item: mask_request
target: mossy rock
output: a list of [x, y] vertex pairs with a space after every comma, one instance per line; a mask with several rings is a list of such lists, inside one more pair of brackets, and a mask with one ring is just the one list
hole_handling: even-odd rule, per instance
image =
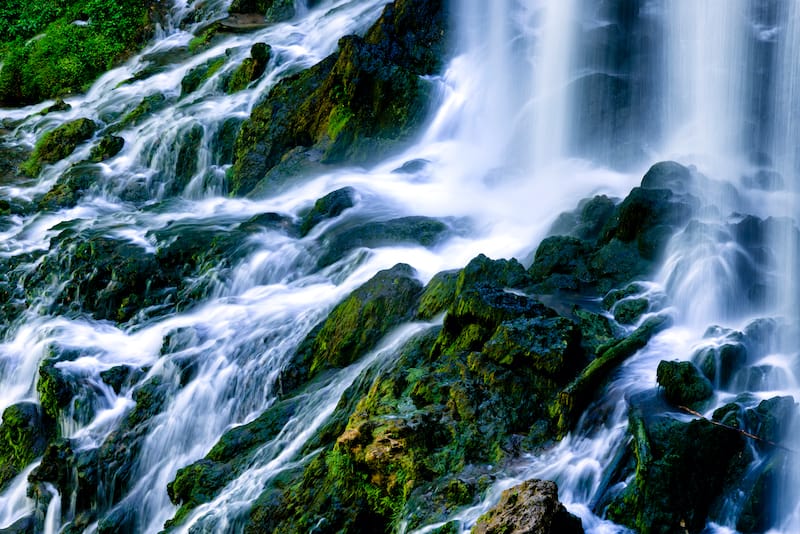
[[182, 98], [194, 92], [224, 66], [225, 62], [225, 57], [217, 57], [209, 60], [204, 63], [199, 65], [188, 72], [181, 81], [181, 98]]
[[310, 366], [310, 374], [329, 367], [342, 367], [350, 364], [374, 346], [377, 341], [393, 327], [412, 317], [417, 302], [423, 287], [414, 275], [414, 271], [409, 265], [399, 264], [391, 269], [378, 272], [374, 277], [357, 289], [333, 309], [314, 338], [311, 349], [313, 356]]
[[674, 405], [695, 408], [701, 405], [713, 395], [713, 387], [709, 381], [692, 362], [685, 361], [681, 362], [675, 361], [662, 361], [658, 363], [657, 374], [657, 381], [663, 389], [666, 399]]
[[648, 311], [650, 304], [647, 298], [629, 298], [617, 302], [613, 309], [614, 316], [615, 320], [621, 324], [634, 324], [642, 315]]
[[417, 317], [424, 320], [430, 320], [450, 307], [456, 296], [456, 289], [460, 272], [461, 271], [455, 270], [443, 271], [435, 275], [426, 286], [420, 298], [420, 302], [417, 312]]
[[504, 491], [501, 495], [500, 502], [479, 518], [470, 534], [499, 534], [523, 532], [534, 534], [583, 534], [584, 530], [580, 519], [568, 512], [558, 499], [558, 488], [554, 482], [541, 480], [530, 480]]
[[311, 68], [281, 80], [255, 109], [239, 134], [229, 190], [235, 195], [245, 195], [256, 189], [262, 193], [269, 190], [270, 184], [259, 185], [269, 171], [284, 159], [289, 152], [298, 148], [313, 148], [321, 153], [320, 163], [370, 163], [401, 147], [421, 125], [427, 113], [431, 87], [422, 77], [439, 71], [443, 63], [446, 38], [447, 17], [440, 0], [399, 0], [386, 6], [382, 15], [364, 37], [346, 36], [340, 40], [338, 51]]
[[316, 201], [310, 211], [303, 215], [300, 225], [300, 232], [302, 236], [307, 235], [316, 225], [325, 220], [339, 216], [345, 210], [355, 205], [356, 195], [355, 189], [351, 187], [344, 187], [327, 194]]
[[91, 138], [97, 128], [96, 122], [86, 118], [82, 118], [64, 124], [45, 133], [38, 141], [29, 159], [21, 165], [20, 169], [29, 176], [36, 177], [44, 164], [54, 163], [63, 159], [71, 154], [79, 144]]
[[[782, 443], [788, 436], [788, 432], [798, 421], [798, 407], [793, 397], [789, 396], [775, 397], [760, 402], [757, 407], [746, 410], [744, 416], [745, 425], [749, 432], [770, 443]], [[770, 448], [763, 443], [758, 443], [761, 448]]]
[[51, 189], [38, 200], [37, 207], [38, 211], [55, 211], [61, 209], [67, 209], [76, 206], [86, 193], [96, 182], [101, 173], [97, 166], [85, 163], [80, 163], [70, 167], [59, 177]]
[[633, 399], [629, 416], [636, 463], [634, 479], [612, 503], [607, 510], [608, 517], [643, 534], [685, 532], [698, 533], [704, 528], [712, 503], [722, 494], [730, 470], [738, 468], [739, 457], [745, 450], [744, 439], [737, 432], [714, 424], [704, 419], [683, 422], [662, 414], [649, 414], [642, 395]]
[[318, 268], [324, 267], [336, 262], [352, 250], [363, 247], [370, 248], [408, 244], [415, 244], [428, 247], [434, 246], [442, 239], [449, 229], [448, 225], [436, 219], [422, 216], [411, 216], [385, 221], [372, 222], [350, 227], [336, 228], [320, 237], [323, 251], [317, 263]]
[[580, 346], [581, 333], [573, 322], [563, 317], [536, 318], [521, 318], [501, 323], [484, 346], [483, 351], [488, 357], [503, 365], [519, 368], [524, 367], [546, 376], [559, 377], [572, 373], [583, 366], [583, 352]]
[[143, 98], [141, 102], [129, 112], [118, 122], [112, 125], [108, 130], [114, 132], [119, 131], [133, 125], [138, 125], [152, 114], [164, 108], [168, 104], [167, 99], [163, 93], [154, 93]]
[[255, 43], [251, 48], [251, 56], [245, 59], [233, 73], [226, 86], [226, 92], [233, 93], [245, 89], [249, 84], [262, 76], [265, 71], [271, 56], [271, 47], [265, 43]]
[[124, 147], [125, 141], [122, 137], [111, 135], [106, 135], [91, 149], [90, 156], [90, 161], [97, 163], [108, 160], [118, 154], [122, 149]]
[[7, 407], [3, 412], [0, 427], [0, 489], [4, 488], [7, 483], [12, 479], [36, 458], [42, 455], [49, 440], [54, 437], [55, 431], [52, 419], [49, 420], [37, 404], [30, 402], [21, 402]]
[[48, 358], [43, 361], [39, 368], [39, 378], [36, 385], [37, 391], [44, 414], [48, 417], [54, 420], [58, 420], [62, 410], [68, 406], [77, 392], [76, 386], [69, 376], [65, 375], [56, 365], [60, 360], [55, 358]]
[[[295, 4], [294, 0], [233, 0], [229, 8], [229, 13], [240, 13], [245, 14], [256, 13], [264, 15], [264, 20], [270, 22], [279, 22], [289, 20], [295, 16]], [[309, 7], [313, 7], [319, 0], [309, 2]]]

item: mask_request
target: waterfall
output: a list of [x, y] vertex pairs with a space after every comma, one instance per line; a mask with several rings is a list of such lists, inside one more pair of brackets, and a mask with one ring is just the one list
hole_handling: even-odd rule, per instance
[[[652, 163], [670, 158], [691, 167], [692, 182], [683, 193], [697, 200], [692, 223], [675, 234], [656, 273], [639, 286], [674, 322], [618, 369], [605, 392], [563, 440], [539, 454], [525, 454], [490, 483], [481, 501], [452, 511], [446, 519], [468, 529], [499, 500], [501, 491], [534, 477], [557, 481], [561, 499], [592, 534], [624, 532], [598, 508], [628, 443], [629, 398], [654, 388], [657, 363], [724, 346], [728, 329], [744, 333], [757, 318], [770, 321], [745, 367], [719, 389], [705, 415], [739, 397], [751, 403], [784, 394], [800, 401], [800, 306], [798, 221], [800, 156], [795, 138], [800, 119], [800, 4], [791, 0], [467, 0], [450, 2], [456, 49], [439, 75], [426, 77], [434, 104], [420, 132], [403, 150], [369, 166], [319, 166], [268, 191], [243, 198], [230, 196], [227, 183], [233, 163], [233, 134], [277, 83], [314, 65], [336, 50], [342, 35], [365, 33], [389, 0], [327, 0], [295, 3], [295, 17], [244, 33], [224, 33], [192, 53], [194, 34], [225, 15], [230, 2], [175, 0], [155, 38], [141, 52], [99, 78], [86, 93], [65, 98], [71, 109], [40, 115], [51, 102], [0, 111], [6, 146], [30, 149], [46, 130], [81, 117], [91, 118], [125, 140], [121, 152], [103, 163], [88, 163], [91, 148], [85, 143], [63, 160], [43, 168], [39, 178], [0, 184], [0, 198], [29, 206], [75, 170], [90, 173], [93, 183], [72, 207], [24, 211], [0, 219], [0, 259], [32, 281], [48, 266], [64, 266], [34, 294], [25, 294], [24, 309], [13, 323], [0, 325], [0, 411], [21, 402], [43, 401], [37, 387], [45, 365], [81, 384], [56, 424], [74, 453], [84, 459], [126, 431], [134, 443], [123, 467], [101, 466], [89, 533], [117, 520], [135, 532], [157, 532], [180, 511], [166, 491], [180, 469], [206, 457], [225, 432], [256, 421], [261, 414], [282, 402], [281, 377], [304, 340], [337, 304], [381, 270], [407, 262], [424, 284], [440, 271], [461, 268], [478, 254], [532, 261], [532, 248], [546, 237], [558, 216], [594, 194], [623, 199]], [[320, 453], [309, 444], [353, 386], [393, 364], [409, 339], [442, 323], [441, 318], [398, 325], [357, 363], [330, 372], [301, 393], [302, 404], [212, 499], [186, 512], [176, 532], [238, 532], [267, 482], [306, 465]], [[124, 244], [127, 257], [150, 256], [195, 233], [209, 249], [221, 235], [243, 236], [225, 261], [202, 266], [181, 281], [180, 292], [124, 316], [125, 304], [97, 319], [57, 299], [71, 282], [74, 252], [85, 242]], [[355, 248], [322, 266], [320, 245], [334, 232], [408, 216], [424, 216], [447, 222], [450, 233], [433, 247], [407, 243]], [[788, 534], [800, 530], [800, 467], [793, 465], [777, 479], [774, 532]], [[19, 473], [0, 494], [0, 529], [42, 510], [40, 503], [24, 494], [39, 457]], [[299, 222], [321, 196], [346, 187], [356, 190], [354, 205], [302, 236], [285, 232], [280, 225]], [[742, 509], [736, 493], [756, 477], [767, 458], [758, 456], [707, 524], [710, 533], [734, 532]], [[267, 43], [272, 51], [264, 74], [237, 93], [222, 90], [256, 43]], [[75, 518], [77, 496], [63, 496], [49, 483], [44, 532], [57, 532]], [[129, 424], [145, 395], [153, 395], [146, 435], [135, 435]], [[102, 376], [121, 368], [134, 370], [114, 389]], [[424, 172], [395, 172], [413, 162], [424, 162]], [[800, 450], [800, 432], [795, 428], [787, 447]], [[426, 533], [447, 523], [438, 521], [417, 530]], [[187, 81], [197, 72], [206, 73], [192, 88]], [[260, 229], [236, 235], [246, 225]]]

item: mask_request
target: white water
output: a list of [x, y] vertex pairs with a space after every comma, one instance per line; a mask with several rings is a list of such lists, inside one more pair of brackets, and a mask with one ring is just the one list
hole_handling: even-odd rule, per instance
[[[328, 192], [347, 185], [355, 187], [361, 200], [342, 216], [377, 220], [410, 214], [467, 219], [470, 227], [431, 250], [412, 246], [376, 249], [365, 257], [353, 255], [322, 271], [314, 272], [313, 241], [322, 229], [301, 240], [265, 230], [253, 251], [225, 274], [211, 272], [212, 297], [189, 311], [123, 325], [39, 314], [46, 297], [0, 340], [0, 410], [20, 400], [34, 398], [38, 365], [51, 346], [81, 349], [81, 358], [58, 365], [96, 387], [96, 414], [91, 421], [60, 420], [62, 430], [81, 448], [97, 448], [133, 406], [130, 387], [117, 394], [103, 386], [98, 373], [120, 364], [150, 368], [144, 380], [157, 376], [173, 386], [165, 410], [156, 417], [134, 468], [135, 485], [123, 498], [101, 497], [119, 507], [135, 502], [137, 531], [156, 531], [176, 512], [165, 491], [178, 469], [204, 456], [228, 427], [252, 420], [275, 400], [275, 378], [304, 335], [340, 300], [379, 270], [401, 261], [413, 265], [423, 282], [442, 269], [462, 267], [479, 252], [492, 257], [528, 257], [557, 215], [595, 192], [622, 198], [639, 181], [647, 165], [668, 157], [696, 166], [711, 179], [695, 191], [709, 207], [703, 222], [722, 226], [734, 212], [791, 217], [797, 213], [795, 175], [798, 164], [794, 134], [800, 100], [796, 59], [800, 51], [800, 10], [794, 2], [779, 2], [781, 15], [770, 25], [754, 16], [756, 2], [730, 0], [642, 2], [640, 19], [656, 19], [663, 30], [665, 57], [640, 76], [658, 79], [663, 93], [650, 118], [662, 135], [640, 132], [642, 159], [633, 171], [620, 172], [572, 155], [571, 138], [586, 125], [575, 113], [573, 83], [586, 72], [576, 65], [587, 29], [608, 28], [612, 24], [579, 1], [465, 0], [454, 9], [462, 25], [458, 53], [435, 83], [439, 93], [428, 125], [415, 146], [371, 169], [336, 169], [259, 201], [225, 197], [223, 180], [227, 166], [215, 159], [211, 142], [227, 117], [246, 118], [261, 95], [285, 75], [314, 64], [335, 49], [339, 36], [367, 28], [387, 1], [330, 0], [294, 20], [246, 35], [234, 35], [143, 80], [119, 85], [144, 67], [149, 56], [174, 53], [192, 39], [177, 23], [202, 3], [174, 2], [172, 18], [153, 45], [121, 67], [104, 75], [87, 94], [68, 98], [72, 111], [35, 116], [46, 104], [19, 110], [0, 110], [0, 118], [25, 119], [12, 135], [12, 142], [32, 144], [38, 134], [62, 122], [85, 116], [97, 120], [131, 111], [146, 95], [164, 93], [168, 106], [118, 133], [127, 141], [121, 154], [101, 165], [101, 184], [72, 209], [18, 219], [1, 231], [0, 256], [47, 249], [59, 222], [132, 241], [151, 251], [154, 245], [146, 232], [172, 224], [232, 226], [264, 211], [295, 215]], [[796, 252], [788, 235], [774, 235], [770, 243], [779, 259], [767, 278], [777, 280], [760, 310], [741, 304], [741, 278], [732, 267], [745, 251], [709, 230], [696, 239], [675, 239], [653, 290], [664, 294], [677, 326], [659, 335], [622, 369], [598, 410], [608, 410], [603, 425], [586, 424], [544, 455], [527, 458], [497, 484], [481, 505], [455, 513], [465, 528], [498, 499], [501, 490], [532, 477], [555, 479], [570, 510], [581, 516], [589, 533], [622, 531], [591, 511], [607, 467], [624, 443], [627, 418], [624, 395], [655, 386], [655, 367], [661, 359], [689, 358], [712, 323], [741, 329], [754, 315], [777, 315], [797, 320]], [[228, 485], [216, 500], [195, 510], [183, 528], [232, 529], [265, 481], [298, 462], [296, 452], [333, 409], [342, 392], [367, 365], [391, 358], [391, 351], [418, 326], [409, 325], [370, 357], [343, 371], [309, 398], [307, 409], [259, 453], [259, 463]], [[253, 42], [269, 42], [274, 53], [265, 75], [249, 89], [229, 96], [218, 91], [223, 79], [248, 53]], [[757, 150], [771, 153], [772, 165], [789, 186], [776, 192], [742, 188], [737, 196], [722, 184], [742, 185], [742, 176], [760, 169], [749, 153], [755, 133], [766, 133]], [[176, 169], [176, 141], [198, 124], [203, 130], [197, 168], [176, 200], [165, 189]], [[48, 190], [68, 165], [87, 158], [89, 147], [85, 145], [64, 161], [46, 168], [36, 183], [0, 185], [0, 197], [30, 199]], [[754, 392], [760, 397], [798, 393], [797, 354], [778, 350], [763, 355], [763, 361], [788, 369], [783, 379]], [[181, 79], [193, 68], [230, 50], [223, 67], [197, 91], [179, 100]], [[25, 479], [17, 479], [0, 497], [0, 527], [9, 525], [33, 507], [21, 494]], [[772, 42], [773, 82], [756, 84], [757, 43]], [[777, 531], [788, 534], [800, 530], [799, 499], [787, 496]], [[415, 157], [432, 162], [414, 176], [390, 172]], [[47, 515], [47, 528], [54, 531], [68, 513], [55, 498]], [[753, 124], [751, 100], [767, 101], [771, 119]], [[197, 361], [194, 377], [179, 388], [181, 361]], [[204, 11], [212, 19], [225, 12], [225, 2], [205, 2]], [[165, 337], [180, 331], [185, 341], [160, 354]], [[138, 187], [146, 201], [129, 194]]]

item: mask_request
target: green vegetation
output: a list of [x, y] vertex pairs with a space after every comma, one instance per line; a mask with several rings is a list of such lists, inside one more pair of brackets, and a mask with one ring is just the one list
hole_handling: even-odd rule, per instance
[[66, 157], [72, 153], [78, 144], [90, 138], [98, 126], [90, 119], [82, 118], [62, 125], [44, 134], [37, 143], [29, 159], [19, 167], [26, 174], [33, 177], [38, 175], [43, 164], [56, 162]]
[[0, 102], [11, 105], [29, 104], [85, 89], [98, 75], [112, 67], [143, 44], [152, 35], [155, 1], [121, 0], [36, 0], [29, 2], [10, 0], [0, 7], [0, 55], [4, 65], [0, 73]]

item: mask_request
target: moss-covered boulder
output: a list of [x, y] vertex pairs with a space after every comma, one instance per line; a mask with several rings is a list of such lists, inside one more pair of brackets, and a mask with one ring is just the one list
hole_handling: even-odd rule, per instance
[[60, 176], [50, 190], [38, 200], [37, 207], [38, 211], [52, 211], [71, 208], [75, 206], [97, 180], [101, 173], [97, 166], [85, 163], [80, 163], [70, 167]]
[[379, 221], [337, 228], [320, 236], [319, 241], [323, 249], [317, 264], [319, 268], [327, 266], [337, 261], [353, 250], [361, 247], [372, 248], [397, 245], [414, 244], [430, 247], [434, 246], [445, 236], [449, 229], [447, 224], [436, 219], [422, 216], [411, 216], [383, 221]]
[[90, 156], [90, 161], [97, 163], [110, 159], [119, 153], [124, 146], [125, 141], [122, 137], [111, 135], [106, 135], [91, 149]]
[[458, 270], [438, 272], [426, 286], [420, 298], [420, 303], [417, 312], [417, 317], [424, 320], [428, 320], [443, 312], [450, 307], [455, 298], [459, 274]]
[[0, 427], [0, 489], [3, 489], [5, 485], [36, 458], [42, 455], [48, 442], [55, 434], [52, 420], [49, 420], [37, 404], [30, 402], [21, 402], [10, 406], [3, 411]]
[[265, 71], [271, 55], [271, 47], [265, 43], [255, 43], [251, 48], [251, 55], [242, 62], [233, 73], [226, 86], [226, 92], [231, 93], [243, 90], [252, 82], [260, 78]]
[[132, 243], [103, 236], [83, 235], [65, 231], [54, 239], [57, 243], [55, 251], [46, 257], [37, 270], [26, 282], [26, 291], [31, 302], [39, 297], [41, 291], [52, 291], [50, 284], [66, 273], [68, 278], [62, 279], [53, 301], [51, 311], [61, 313], [80, 312], [93, 314], [96, 318], [125, 321], [137, 313], [142, 307], [160, 302], [168, 285], [152, 253], [148, 253], [139, 246]]
[[45, 133], [38, 141], [29, 159], [20, 166], [21, 170], [28, 175], [33, 177], [37, 176], [44, 164], [57, 162], [70, 155], [79, 144], [91, 138], [97, 128], [96, 122], [86, 118], [82, 118], [64, 124]]
[[479, 518], [470, 534], [504, 534], [510, 532], [532, 534], [582, 534], [584, 530], [580, 519], [568, 512], [558, 499], [558, 488], [554, 482], [541, 480], [529, 480], [503, 492], [499, 503]]
[[683, 422], [657, 410], [653, 412], [646, 400], [647, 393], [632, 400], [629, 418], [636, 463], [634, 479], [611, 504], [607, 511], [609, 518], [644, 534], [684, 532], [696, 533], [702, 531], [713, 503], [723, 492], [729, 472], [738, 468], [740, 455], [745, 451], [744, 439], [738, 432], [716, 425], [705, 419]]
[[356, 198], [356, 191], [351, 187], [345, 187], [331, 192], [317, 200], [309, 211], [303, 215], [300, 225], [300, 232], [302, 236], [308, 235], [311, 229], [324, 220], [336, 217], [341, 214], [344, 210], [354, 206]]
[[201, 85], [207, 81], [222, 68], [225, 63], [225, 56], [209, 59], [209, 60], [195, 67], [185, 75], [181, 82], [181, 98], [196, 91]]
[[251, 422], [227, 431], [204, 458], [178, 470], [174, 480], [167, 485], [167, 492], [172, 502], [180, 507], [173, 518], [168, 522], [167, 527], [179, 524], [191, 509], [212, 499], [220, 489], [248, 467], [248, 460], [252, 452], [278, 435], [290, 419], [294, 416], [301, 399], [296, 397], [276, 403]]
[[[237, 138], [236, 156], [229, 187], [234, 195], [244, 195], [254, 190], [272, 168], [296, 147], [315, 147], [322, 152], [321, 163], [364, 163], [372, 161], [397, 148], [399, 143], [406, 141], [421, 123], [427, 111], [430, 86], [421, 77], [438, 71], [443, 63], [447, 17], [440, 0], [397, 0], [386, 7], [381, 17], [364, 37], [348, 36], [341, 39], [338, 51], [313, 67], [279, 82], [263, 102], [256, 107]], [[257, 189], [263, 192], [272, 186], [262, 184]]]
[[[560, 216], [552, 230], [559, 233], [544, 240], [538, 249], [529, 271], [534, 280], [536, 292], [550, 294], [559, 292], [603, 294], [651, 272], [661, 256], [669, 239], [682, 225], [686, 225], [698, 202], [686, 192], [688, 186], [684, 183], [692, 178], [690, 170], [674, 162], [663, 162], [654, 165], [643, 180], [641, 187], [634, 188], [624, 200], [614, 207], [612, 199], [601, 196], [581, 202], [576, 211]], [[676, 173], [681, 175], [681, 183], [667, 177]], [[662, 166], [673, 170], [661, 173]]]
[[674, 405], [695, 408], [699, 406], [713, 395], [713, 388], [710, 382], [691, 361], [660, 361], [657, 368], [657, 381], [662, 388], [666, 399]]
[[391, 269], [381, 271], [366, 283], [357, 289], [333, 309], [321, 326], [304, 345], [310, 344], [311, 356], [309, 371], [312, 374], [329, 367], [342, 367], [348, 365], [374, 346], [391, 328], [412, 317], [422, 288], [421, 284], [415, 277], [414, 271], [409, 265], [399, 264]]
[[[239, 13], [246, 14], [257, 13], [263, 15], [264, 20], [268, 22], [279, 22], [288, 20], [294, 17], [296, 13], [294, 0], [233, 0], [229, 8], [229, 13]], [[311, 8], [319, 2], [319, 0], [311, 0], [307, 3]]]

